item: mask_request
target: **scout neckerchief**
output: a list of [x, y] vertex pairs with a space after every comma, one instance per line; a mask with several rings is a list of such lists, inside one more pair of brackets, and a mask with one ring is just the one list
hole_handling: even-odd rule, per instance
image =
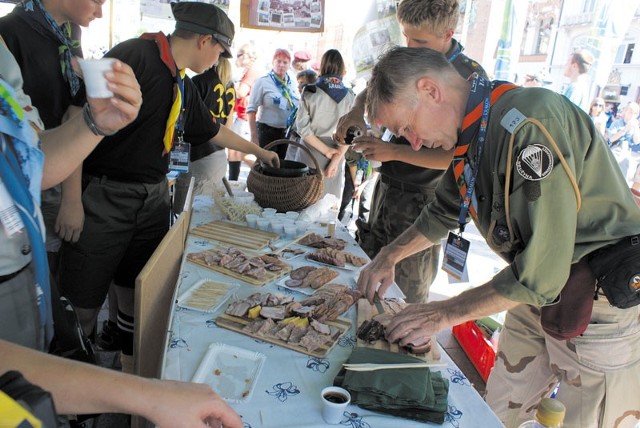
[[294, 105], [293, 101], [291, 97], [290, 90], [291, 81], [288, 75], [289, 74], [285, 74], [285, 79], [281, 79], [272, 69], [269, 74], [274, 83], [281, 93], [287, 100], [290, 108], [292, 108]]
[[335, 103], [339, 103], [348, 93], [349, 89], [344, 86], [340, 77], [331, 75], [325, 75], [327, 76], [322, 76], [317, 80], [316, 87], [324, 91]]
[[36, 31], [52, 38], [60, 43], [58, 49], [62, 73], [65, 80], [69, 85], [70, 92], [72, 96], [76, 95], [80, 88], [80, 81], [78, 76], [73, 69], [71, 63], [71, 59], [72, 55], [82, 57], [82, 51], [80, 45], [80, 26], [66, 22], [59, 26], [53, 18], [46, 10], [40, 0], [24, 0], [15, 7], [14, 12], [21, 17]]
[[40, 321], [45, 333], [45, 345], [47, 345], [53, 336], [53, 325], [51, 309], [51, 296], [49, 280], [49, 270], [45, 246], [45, 230], [37, 198], [40, 194], [40, 187], [42, 180], [42, 173], [43, 153], [26, 143], [35, 137], [35, 132], [24, 118], [24, 112], [15, 99], [13, 90], [0, 78], [0, 178], [16, 209], [22, 223], [20, 229], [25, 228], [27, 232], [32, 249], [32, 259], [35, 265], [37, 301], [40, 314]]
[[[472, 202], [476, 178], [484, 147], [491, 104], [495, 103], [499, 97], [507, 91], [518, 87], [509, 83], [497, 81], [491, 82], [476, 75], [471, 82], [471, 90], [466, 109], [466, 114], [463, 121], [462, 130], [455, 148], [453, 163], [454, 176], [462, 198], [459, 219], [459, 230], [461, 234], [466, 224], [466, 218], [469, 211], [473, 217], [477, 217], [476, 208]], [[464, 174], [468, 160], [467, 153], [470, 144], [473, 139], [477, 141], [475, 154], [472, 163], [468, 165], [468, 174]]]
[[185, 69], [178, 70], [172, 54], [168, 38], [161, 32], [156, 33], [145, 33], [140, 36], [142, 39], [155, 41], [158, 47], [161, 60], [166, 65], [175, 81], [174, 88], [174, 99], [166, 125], [164, 139], [163, 137], [164, 148], [163, 155], [170, 152], [174, 143], [174, 137], [177, 131], [178, 137], [181, 141], [184, 130], [184, 116], [183, 112], [184, 98], [184, 83]]

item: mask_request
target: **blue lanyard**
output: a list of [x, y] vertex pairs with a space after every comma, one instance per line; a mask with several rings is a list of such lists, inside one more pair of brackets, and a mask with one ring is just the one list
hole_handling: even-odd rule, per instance
[[490, 92], [484, 97], [482, 116], [477, 138], [476, 153], [474, 161], [475, 165], [471, 164], [471, 172], [465, 195], [461, 203], [459, 218], [459, 234], [463, 233], [466, 223], [466, 219], [474, 190], [477, 174], [479, 170], [479, 166], [483, 151], [487, 130], [488, 120], [490, 109]]
[[45, 345], [46, 347], [53, 336], [53, 326], [51, 308], [51, 293], [49, 281], [49, 270], [42, 225], [38, 214], [39, 208], [35, 205], [17, 160], [5, 138], [4, 134], [0, 133], [1, 150], [0, 163], [0, 177], [2, 181], [15, 203], [28, 235], [32, 248], [32, 256], [35, 266], [37, 292], [41, 326], [45, 328]]
[[184, 113], [185, 96], [184, 80], [181, 75], [181, 71], [177, 69], [176, 74], [177, 84], [179, 88], [181, 100], [180, 110], [178, 118], [176, 121], [175, 128], [179, 142], [183, 142], [185, 114]]
[[462, 48], [460, 44], [458, 44], [456, 48], [452, 54], [448, 57], [447, 58], [448, 62], [452, 63], [462, 52]]

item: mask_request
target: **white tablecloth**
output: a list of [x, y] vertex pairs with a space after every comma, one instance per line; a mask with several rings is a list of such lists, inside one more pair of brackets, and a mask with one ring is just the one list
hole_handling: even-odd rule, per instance
[[[320, 414], [320, 390], [332, 383], [335, 376], [356, 345], [356, 307], [352, 307], [344, 316], [352, 321], [351, 330], [344, 335], [325, 359], [319, 359], [246, 336], [217, 326], [213, 320], [224, 310], [225, 305], [215, 312], [209, 314], [173, 306], [168, 335], [168, 342], [163, 363], [163, 378], [187, 381], [191, 380], [210, 344], [222, 343], [265, 354], [266, 360], [250, 398], [246, 403], [236, 403], [231, 406], [242, 416], [245, 428], [272, 427], [327, 427]], [[460, 370], [441, 348], [442, 359], [449, 365], [439, 369], [449, 381], [449, 409], [443, 425], [426, 424], [373, 412], [350, 405], [344, 415], [341, 426], [359, 428], [439, 426], [461, 428], [483, 428], [502, 427], [502, 425]], [[279, 287], [274, 282], [262, 287], [253, 286], [185, 261], [182, 267], [178, 296], [197, 282], [205, 278], [237, 284], [241, 284], [236, 290], [237, 296], [242, 298], [254, 292], [274, 292], [293, 295], [298, 300], [305, 298], [302, 294]], [[214, 219], [211, 209], [211, 202], [205, 198], [197, 198], [190, 226], [194, 227]], [[213, 247], [210, 241], [189, 235], [185, 254]], [[349, 241], [348, 251], [364, 256], [362, 251], [348, 234], [347, 230], [338, 226], [337, 236]], [[336, 282], [354, 285], [353, 272], [342, 271]], [[317, 224], [310, 230], [323, 234], [326, 230]]]

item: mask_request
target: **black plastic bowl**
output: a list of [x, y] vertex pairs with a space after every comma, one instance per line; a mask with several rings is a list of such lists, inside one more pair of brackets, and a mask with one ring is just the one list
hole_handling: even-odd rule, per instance
[[309, 171], [309, 167], [305, 164], [300, 162], [289, 160], [280, 160], [280, 168], [276, 168], [266, 165], [262, 164], [262, 173], [267, 176], [284, 177], [301, 177], [306, 175]]

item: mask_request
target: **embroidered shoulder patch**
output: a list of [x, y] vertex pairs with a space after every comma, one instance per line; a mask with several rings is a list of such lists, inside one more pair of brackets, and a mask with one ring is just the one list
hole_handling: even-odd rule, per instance
[[520, 152], [516, 161], [516, 168], [519, 174], [526, 180], [537, 181], [541, 180], [548, 176], [551, 172], [553, 167], [554, 161], [552, 153], [546, 146], [539, 144], [531, 144], [525, 148]]

